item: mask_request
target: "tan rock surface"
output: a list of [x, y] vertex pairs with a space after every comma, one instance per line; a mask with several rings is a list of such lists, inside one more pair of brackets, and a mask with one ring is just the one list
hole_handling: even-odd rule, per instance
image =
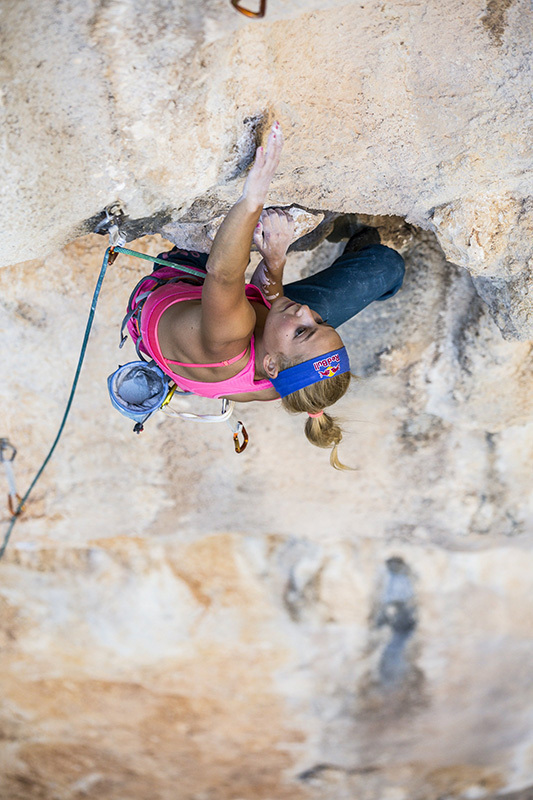
[[[330, 469], [326, 453], [307, 445], [302, 422], [272, 404], [240, 407], [252, 440], [245, 455], [235, 456], [227, 426], [194, 426], [157, 415], [139, 438], [109, 404], [104, 382], [117, 363], [134, 356], [131, 342], [118, 354], [118, 323], [131, 286], [147, 267], [122, 255], [107, 275], [71, 421], [1, 564], [3, 654], [0, 660], [3, 729], [1, 797], [18, 798], [196, 798], [319, 798], [323, 800], [496, 797], [533, 783], [532, 697], [530, 680], [533, 505], [530, 482], [533, 447], [530, 344], [503, 341], [466, 272], [446, 262], [432, 235], [387, 218], [365, 218], [379, 227], [384, 240], [403, 248], [409, 270], [403, 290], [389, 302], [372, 306], [342, 328], [360, 384], [339, 406], [347, 427], [341, 455], [358, 470], [343, 475]], [[20, 487], [26, 486], [55, 433], [67, 395], [104, 242], [90, 235], [45, 259], [1, 270], [3, 352], [12, 354], [2, 362], [3, 431], [20, 447], [15, 466]], [[327, 265], [344, 245], [325, 241], [312, 251], [290, 254], [288, 279]], [[157, 254], [165, 245], [157, 236], [136, 241], [135, 248]]]
[[[529, 275], [531, 258], [532, 130], [533, 11], [528, 0], [404, 3], [271, 0], [265, 20], [249, 20], [236, 12], [226, 0], [148, 4], [130, 0], [83, 4], [10, 0], [4, 4], [3, 119], [5, 164], [0, 231], [3, 265], [41, 256], [73, 239], [81, 231], [92, 230], [103, 208], [118, 201], [132, 222], [131, 236], [160, 230], [164, 222], [204, 220], [207, 206], [216, 218], [236, 197], [255, 145], [272, 118], [280, 119], [288, 139], [284, 159], [272, 190], [272, 203], [326, 211], [400, 215], [410, 222], [435, 231], [448, 257], [477, 274], [494, 276]], [[508, 336], [525, 339], [533, 336], [528, 298], [493, 312]]]
[[[108, 272], [75, 402], [63, 438], [15, 530], [0, 571], [0, 798], [10, 800], [425, 800], [528, 799], [533, 780], [532, 686], [533, 396], [529, 276], [531, 269], [531, 5], [523, 0], [436, 3], [314, 0], [269, 0], [266, 19], [248, 22], [224, 0], [165, 3], [7, 0], [1, 8], [3, 171], [0, 238], [1, 431], [19, 447], [15, 467], [19, 490], [25, 490], [58, 431], [106, 241], [88, 233], [110, 204], [121, 203], [127, 236], [162, 232], [177, 244], [209, 247], [208, 232], [237, 196], [255, 144], [273, 117], [284, 125], [288, 145], [268, 205], [299, 206], [321, 222], [288, 257], [288, 281], [331, 264], [344, 245], [324, 238], [344, 211], [378, 227], [384, 242], [403, 251], [408, 268], [403, 290], [387, 303], [374, 304], [340, 329], [361, 380], [337, 408], [346, 428], [341, 457], [356, 470], [337, 474], [303, 436], [303, 419], [286, 415], [276, 403], [243, 405], [239, 410], [252, 438], [246, 453], [236, 456], [227, 426], [195, 426], [156, 415], [139, 438], [108, 402], [105, 382], [118, 363], [135, 357], [131, 342], [118, 352], [118, 327], [130, 289], [150, 266], [122, 255]], [[131, 246], [156, 255], [169, 243], [148, 235]]]

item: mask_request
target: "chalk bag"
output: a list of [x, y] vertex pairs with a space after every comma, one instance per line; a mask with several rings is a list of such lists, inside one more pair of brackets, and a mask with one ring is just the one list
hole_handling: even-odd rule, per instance
[[145, 421], [154, 413], [160, 409], [169, 392], [169, 379], [154, 362], [134, 361], [121, 366], [108, 377], [108, 387], [111, 403], [120, 413], [136, 422], [134, 432], [140, 432]]

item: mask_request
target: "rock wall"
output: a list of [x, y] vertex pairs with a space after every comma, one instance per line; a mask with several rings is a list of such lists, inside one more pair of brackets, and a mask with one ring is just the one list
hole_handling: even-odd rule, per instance
[[[144, 263], [121, 256], [108, 273], [72, 416], [57, 451], [16, 529], [1, 568], [3, 654], [1, 660], [3, 746], [2, 797], [17, 798], [274, 798], [492, 798], [533, 784], [531, 661], [532, 503], [529, 474], [533, 455], [530, 343], [504, 342], [466, 272], [445, 261], [433, 236], [397, 220], [374, 217], [384, 240], [403, 249], [408, 268], [404, 289], [388, 303], [372, 305], [341, 329], [361, 381], [339, 405], [346, 430], [341, 456], [356, 470], [343, 474], [332, 471], [326, 454], [305, 442], [302, 419], [285, 414], [276, 403], [239, 408], [252, 439], [245, 454], [235, 455], [227, 426], [195, 426], [158, 415], [138, 438], [110, 405], [105, 390], [105, 376], [135, 353], [118, 351], [118, 323], [131, 286], [144, 271]], [[55, 434], [68, 390], [104, 242], [92, 234], [45, 259], [1, 270], [4, 359], [1, 385], [4, 431], [20, 449], [15, 464], [19, 486], [26, 486]], [[288, 262], [289, 280], [327, 265], [344, 246], [326, 240], [312, 251], [292, 253]], [[133, 246], [156, 254], [166, 244], [157, 237], [145, 237]]]
[[246, 21], [227, 2], [195, 3], [32, 3], [26, 0], [2, 6], [4, 150], [0, 303], [2, 430], [18, 448], [15, 469], [19, 490], [25, 490], [55, 436], [67, 397], [106, 240], [91, 233], [105, 206], [120, 202], [125, 229], [135, 249], [156, 255], [171, 241], [203, 243], [239, 190], [256, 139], [273, 116], [283, 123], [288, 141], [270, 201], [320, 212], [321, 225], [289, 254], [288, 281], [328, 265], [344, 248], [332, 230], [336, 215], [348, 212], [379, 228], [383, 242], [401, 250], [408, 266], [404, 287], [392, 300], [371, 306], [340, 329], [360, 380], [337, 407], [346, 429], [341, 456], [354, 470], [334, 473], [326, 454], [305, 442], [302, 417], [285, 415], [277, 403], [240, 406], [251, 441], [246, 453], [235, 455], [227, 426], [194, 426], [157, 414], [138, 438], [108, 403], [106, 376], [135, 354], [130, 342], [118, 352], [118, 326], [131, 288], [147, 267], [122, 255], [108, 271], [76, 399], [63, 438], [15, 530], [0, 570], [0, 796], [9, 800], [153, 800], [457, 800], [530, 798], [533, 781], [532, 611], [533, 443], [532, 355], [528, 298], [531, 167], [528, 139], [531, 33], [528, 3], [399, 3], [269, 0], [266, 19]]
[[[47, 255], [82, 232], [92, 231], [105, 206], [119, 202], [129, 219], [131, 236], [161, 230], [163, 221], [203, 221], [219, 214], [236, 198], [256, 143], [272, 118], [280, 119], [288, 139], [284, 159], [272, 191], [272, 202], [322, 210], [399, 216], [435, 233], [448, 258], [486, 281], [481, 296], [488, 298], [487, 281], [499, 280], [490, 302], [497, 322], [509, 338], [532, 338], [530, 298], [522, 289], [532, 269], [532, 133], [533, 11], [528, 0], [486, 0], [393, 3], [322, 0], [270, 0], [266, 19], [250, 20], [234, 11], [228, 0], [189, 3], [128, 0], [89, 3], [13, 0], [4, 4], [2, 15], [2, 105], [5, 163], [0, 230], [2, 265]], [[511, 293], [513, 302], [497, 299]]]

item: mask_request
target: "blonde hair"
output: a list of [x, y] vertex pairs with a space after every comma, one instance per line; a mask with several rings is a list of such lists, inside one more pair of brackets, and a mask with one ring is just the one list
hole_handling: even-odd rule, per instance
[[[352, 376], [349, 371], [336, 376], [319, 381], [292, 393], [282, 398], [282, 406], [291, 413], [309, 413], [316, 414], [339, 400], [347, 391]], [[330, 463], [335, 469], [342, 470], [352, 469], [339, 461], [337, 450], [338, 446], [342, 439], [342, 430], [335, 419], [325, 412], [319, 416], [307, 419], [305, 426], [305, 433], [308, 441], [321, 448], [327, 448], [333, 445], [330, 456]], [[285, 364], [279, 369], [285, 369], [293, 364]], [[281, 362], [286, 361], [281, 357]]]

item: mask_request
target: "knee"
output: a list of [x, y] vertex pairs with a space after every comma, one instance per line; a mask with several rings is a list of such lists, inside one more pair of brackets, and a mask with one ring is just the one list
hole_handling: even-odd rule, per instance
[[372, 255], [380, 276], [380, 282], [383, 289], [381, 296], [377, 299], [384, 300], [390, 298], [401, 288], [405, 273], [405, 265], [403, 257], [396, 250], [381, 244], [377, 244], [368, 249]]
[[403, 258], [397, 251], [380, 244], [381, 251], [380, 256], [381, 263], [387, 274], [387, 282], [390, 288], [390, 293], [395, 293], [402, 285], [405, 274], [405, 263]]
[[403, 257], [395, 250], [387, 246], [381, 245], [383, 252], [383, 258], [391, 272], [391, 274], [394, 274], [398, 280], [402, 281], [405, 273], [405, 263]]

